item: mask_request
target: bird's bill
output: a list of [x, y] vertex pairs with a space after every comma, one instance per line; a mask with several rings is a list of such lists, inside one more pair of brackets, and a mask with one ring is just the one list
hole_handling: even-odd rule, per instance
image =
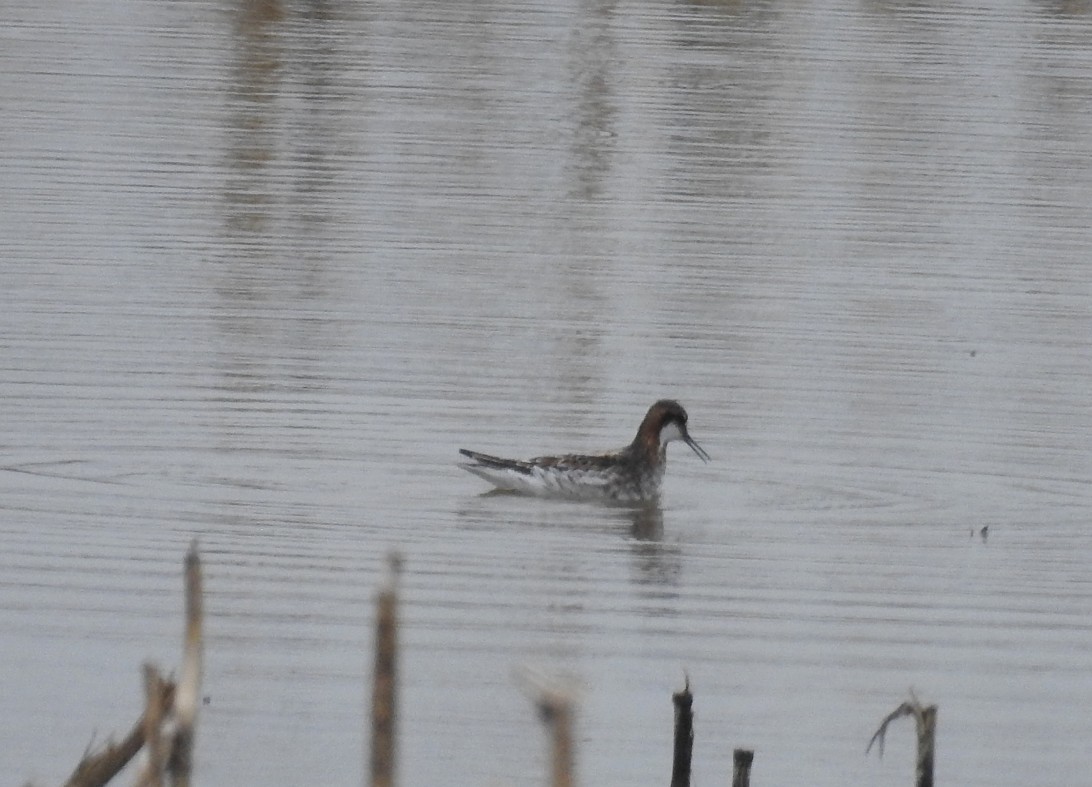
[[694, 439], [690, 437], [688, 433], [684, 431], [682, 437], [685, 443], [705, 462], [709, 462], [711, 457], [709, 455]]

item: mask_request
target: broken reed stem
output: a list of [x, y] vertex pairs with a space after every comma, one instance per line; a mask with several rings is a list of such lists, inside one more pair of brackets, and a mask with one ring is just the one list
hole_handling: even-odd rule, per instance
[[552, 770], [551, 787], [574, 787], [573, 772], [574, 751], [572, 734], [573, 718], [573, 704], [569, 697], [561, 693], [553, 692], [543, 694], [538, 701], [538, 708], [552, 736], [552, 750], [551, 754]]
[[917, 721], [918, 747], [917, 753], [916, 774], [917, 787], [933, 787], [933, 780], [935, 745], [935, 734], [937, 715], [937, 705], [931, 705], [922, 709], [920, 717], [916, 717]]
[[693, 697], [689, 689], [689, 680], [686, 676], [684, 689], [671, 695], [674, 707], [674, 750], [671, 783], [671, 787], [689, 787], [690, 781], [693, 743], [693, 715], [692, 711]]
[[734, 749], [734, 763], [732, 787], [749, 787], [749, 780], [751, 767], [753, 760], [754, 754], [753, 750]]
[[[108, 744], [97, 754], [86, 753], [65, 783], [65, 787], [103, 787], [127, 765], [145, 745], [148, 749], [148, 760], [136, 783], [142, 787], [157, 787], [161, 784], [164, 767], [175, 787], [188, 787], [192, 765], [192, 750], [202, 671], [202, 647], [203, 605], [200, 561], [195, 541], [185, 557], [186, 615], [182, 677], [177, 685], [161, 676], [157, 668], [149, 663], [144, 665], [145, 710], [122, 742]], [[174, 733], [163, 740], [164, 721], [172, 718], [176, 726]]]
[[383, 588], [378, 595], [374, 666], [372, 693], [370, 784], [374, 787], [393, 787], [395, 775], [395, 726], [397, 714], [397, 650], [398, 644], [397, 601], [397, 579], [401, 564], [400, 556], [392, 553], [388, 559], [388, 575]]
[[550, 675], [536, 668], [522, 667], [516, 670], [515, 677], [534, 704], [550, 736], [551, 787], [573, 787], [575, 780], [574, 772], [575, 748], [573, 732], [576, 698], [576, 685], [561, 675]]
[[201, 564], [195, 540], [191, 545], [184, 562], [185, 576], [185, 611], [186, 617], [183, 661], [173, 710], [177, 728], [174, 732], [166, 762], [166, 772], [172, 784], [178, 787], [188, 787], [192, 770], [195, 728], [203, 668], [203, 600]]
[[146, 762], [137, 783], [138, 787], [159, 787], [162, 783], [163, 761], [165, 752], [160, 733], [164, 717], [169, 710], [163, 703], [163, 689], [164, 681], [155, 666], [149, 662], [143, 668], [146, 705], [143, 719]]
[[[65, 783], [65, 787], [103, 787], [135, 757], [145, 743], [146, 722], [143, 714], [121, 742], [108, 744], [98, 753], [85, 755], [81, 760]], [[163, 681], [160, 685], [161, 696], [158, 702], [163, 709], [168, 709], [172, 706], [175, 687], [170, 681]]]
[[883, 755], [884, 741], [887, 728], [891, 722], [904, 716], [912, 716], [915, 720], [917, 736], [916, 787], [933, 787], [933, 777], [935, 753], [935, 734], [938, 709], [936, 705], [923, 706], [911, 690], [911, 700], [903, 703], [884, 719], [870, 741], [866, 750], [866, 755], [874, 743], [878, 743], [879, 755]]

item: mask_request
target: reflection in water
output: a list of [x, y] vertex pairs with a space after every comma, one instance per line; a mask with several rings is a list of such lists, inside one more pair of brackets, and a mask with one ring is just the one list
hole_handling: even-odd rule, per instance
[[276, 172], [278, 145], [276, 117], [283, 64], [282, 41], [273, 26], [283, 17], [279, 0], [259, 0], [255, 2], [243, 2], [236, 14], [236, 55], [229, 106], [229, 127], [231, 131], [227, 148], [227, 171], [233, 175], [226, 185], [224, 200], [229, 247], [241, 251], [254, 250], [254, 244], [238, 242], [249, 235], [260, 237], [270, 230], [271, 211], [275, 203], [271, 172]]
[[573, 92], [571, 117], [565, 120], [573, 126], [566, 130], [569, 187], [569, 198], [590, 205], [603, 196], [617, 144], [616, 103], [612, 92], [618, 80], [617, 70], [620, 65], [617, 57], [616, 32], [610, 24], [616, 3], [612, 0], [589, 0], [582, 14], [572, 17], [566, 49], [566, 65], [569, 71], [568, 84]]
[[682, 553], [678, 544], [664, 544], [664, 513], [659, 502], [631, 508], [627, 513], [631, 523], [630, 534], [632, 538], [631, 549], [633, 560], [635, 581], [642, 585], [676, 586], [679, 582], [682, 569]]
[[656, 501], [648, 504], [634, 507], [630, 512], [632, 519], [632, 536], [639, 541], [648, 542], [658, 542], [662, 540], [664, 520], [662, 506]]
[[[305, 45], [285, 34], [288, 10], [276, 0], [240, 3], [235, 10], [224, 128], [224, 178], [220, 207], [222, 239], [211, 278], [218, 298], [214, 308], [217, 360], [223, 394], [231, 408], [221, 427], [221, 445], [224, 451], [265, 450], [270, 419], [262, 412], [261, 401], [283, 402], [290, 406], [289, 421], [296, 433], [290, 453], [315, 457], [329, 449], [321, 433], [306, 417], [307, 410], [329, 387], [330, 374], [324, 363], [334, 349], [347, 340], [348, 332], [337, 308], [343, 295], [335, 260], [326, 251], [335, 228], [331, 208], [336, 199], [329, 176], [329, 161], [338, 150], [331, 72], [337, 68], [328, 45]], [[293, 8], [291, 24], [328, 43], [327, 27], [334, 24], [324, 3], [309, 3], [306, 8]], [[283, 422], [284, 412], [273, 417]]]

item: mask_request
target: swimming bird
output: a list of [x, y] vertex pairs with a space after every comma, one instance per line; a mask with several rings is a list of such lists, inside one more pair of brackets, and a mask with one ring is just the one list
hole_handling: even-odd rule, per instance
[[648, 501], [658, 498], [666, 465], [666, 445], [673, 441], [682, 440], [704, 461], [709, 461], [709, 455], [690, 436], [687, 429], [688, 414], [678, 402], [664, 399], [652, 405], [642, 421], [634, 439], [628, 446], [616, 452], [597, 455], [579, 455], [543, 456], [524, 461], [502, 458], [461, 448], [459, 453], [473, 461], [459, 464], [463, 468], [493, 484], [497, 489], [544, 497], [555, 497], [578, 500], [596, 500], [629, 503]]

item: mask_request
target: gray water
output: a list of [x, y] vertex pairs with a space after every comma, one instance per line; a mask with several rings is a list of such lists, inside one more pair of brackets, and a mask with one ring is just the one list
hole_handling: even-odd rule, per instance
[[[512, 672], [528, 666], [580, 680], [577, 772], [586, 785], [664, 785], [670, 768], [671, 696], [688, 673], [696, 698], [695, 785], [727, 784], [733, 747], [754, 747], [756, 785], [909, 785], [914, 754], [910, 722], [892, 728], [884, 760], [863, 752], [880, 719], [913, 691], [939, 706], [937, 783], [953, 785], [1084, 785], [1092, 768], [1092, 340], [1092, 10], [1086, 2], [1001, 4], [696, 2], [173, 3], [7, 3], [0, 21], [0, 780], [59, 783], [93, 738], [124, 731], [140, 712], [140, 663], [180, 661], [182, 554], [197, 537], [206, 565], [207, 669], [197, 748], [199, 784], [360, 784], [374, 593], [389, 549], [404, 554], [401, 774], [404, 785], [543, 784], [547, 761], [541, 729]], [[662, 509], [649, 513], [481, 494], [486, 485], [455, 467], [459, 446], [517, 456], [624, 445], [650, 402], [678, 397], [711, 464], [673, 445]]]

